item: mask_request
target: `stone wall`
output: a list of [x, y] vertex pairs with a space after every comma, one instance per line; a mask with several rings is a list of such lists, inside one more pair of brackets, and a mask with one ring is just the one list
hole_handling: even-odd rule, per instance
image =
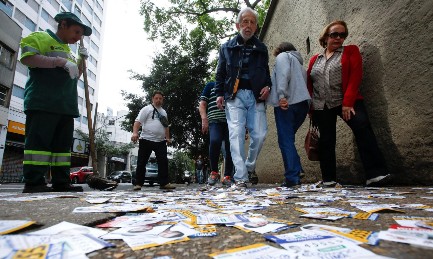
[[[344, 44], [357, 44], [360, 48], [363, 58], [364, 75], [361, 92], [365, 98], [371, 122], [381, 149], [387, 161], [391, 173], [395, 174], [395, 180], [401, 184], [433, 184], [433, 35], [433, 0], [397, 0], [393, 1], [359, 0], [336, 1], [328, 0], [321, 1], [317, 0], [303, 1], [282, 0], [276, 2], [276, 7], [270, 18], [268, 25], [264, 27], [261, 37], [269, 48], [271, 71], [274, 63], [273, 50], [282, 40], [292, 42], [303, 55], [305, 68], [312, 55], [323, 50], [318, 43], [320, 32], [328, 22], [339, 19], [346, 21], [349, 28], [349, 36]], [[338, 118], [337, 127], [337, 177], [340, 182], [347, 184], [363, 184], [365, 180], [362, 167], [351, 130], [342, 120]], [[257, 170], [261, 182], [273, 183], [282, 181], [284, 171], [278, 144], [272, 106], [267, 109], [269, 132], [257, 164]], [[296, 143], [306, 175], [304, 182], [322, 180], [318, 162], [311, 162], [306, 159], [303, 144], [308, 125], [308, 118], [296, 135]], [[307, 52], [308, 40], [310, 44], [310, 53]]]

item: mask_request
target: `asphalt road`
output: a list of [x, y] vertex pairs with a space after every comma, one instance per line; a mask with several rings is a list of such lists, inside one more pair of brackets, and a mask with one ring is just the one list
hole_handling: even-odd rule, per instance
[[[88, 258], [152, 258], [160, 256], [168, 256], [172, 258], [209, 258], [208, 253], [259, 243], [265, 243], [272, 246], [281, 248], [276, 244], [265, 240], [262, 234], [253, 232], [247, 233], [231, 227], [217, 226], [218, 235], [214, 237], [195, 238], [190, 241], [163, 245], [136, 251], [132, 251], [122, 240], [112, 240], [116, 247], [101, 250], [88, 254]], [[66, 221], [87, 226], [93, 226], [107, 221], [117, 216], [124, 215], [120, 213], [72, 213], [74, 207], [89, 206], [84, 197], [88, 194], [84, 193], [74, 197], [69, 197], [23, 202], [0, 200], [0, 219], [20, 219], [37, 221], [38, 225], [20, 232], [24, 233], [41, 229]], [[280, 204], [271, 206], [266, 209], [253, 212], [262, 214], [269, 217], [296, 222], [302, 225], [309, 224], [324, 224], [341, 227], [371, 231], [387, 230], [389, 226], [396, 223], [393, 217], [397, 215], [433, 217], [433, 213], [422, 209], [405, 209], [404, 213], [392, 212], [381, 213], [378, 219], [374, 221], [368, 220], [357, 220], [350, 218], [346, 218], [335, 221], [326, 221], [299, 217], [300, 213], [295, 210], [296, 202], [305, 201], [305, 198], [289, 197]], [[413, 204], [422, 204], [433, 207], [433, 195], [428, 187], [417, 188], [409, 187], [396, 187], [384, 189], [370, 190], [359, 188], [347, 188], [347, 190], [378, 203]], [[377, 254], [394, 258], [433, 258], [433, 250], [418, 247], [410, 245], [382, 240], [378, 246], [361, 245], [365, 248]], [[26, 197], [32, 194], [21, 194], [23, 184], [0, 184], [0, 193], [12, 193], [12, 197]], [[191, 185], [177, 185], [176, 191], [186, 190], [199, 195], [207, 192], [202, 188], [206, 185], [191, 184]], [[326, 206], [336, 207], [354, 211], [343, 195], [343, 199], [331, 202], [327, 202]], [[147, 185], [135, 194], [145, 197], [148, 192], [160, 192], [162, 197], [166, 194], [160, 190], [156, 184], [153, 188]], [[383, 197], [375, 198], [368, 197], [371, 192], [401, 196], [397, 199], [388, 199]], [[121, 193], [133, 189], [131, 184], [122, 183], [114, 192]], [[276, 189], [277, 185], [260, 184], [250, 188], [251, 190], [270, 189]], [[276, 233], [279, 234], [300, 231], [299, 227]], [[339, 190], [328, 195], [334, 195], [343, 191]], [[82, 185], [86, 191], [91, 191], [86, 185]], [[317, 191], [307, 195], [318, 195]]]

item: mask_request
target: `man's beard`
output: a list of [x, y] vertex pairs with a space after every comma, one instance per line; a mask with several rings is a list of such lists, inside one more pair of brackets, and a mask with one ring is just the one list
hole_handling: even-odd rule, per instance
[[243, 38], [245, 42], [252, 38], [254, 35], [254, 34], [249, 35], [251, 36], [247, 36], [243, 30], [240, 30], [240, 34], [242, 38]]

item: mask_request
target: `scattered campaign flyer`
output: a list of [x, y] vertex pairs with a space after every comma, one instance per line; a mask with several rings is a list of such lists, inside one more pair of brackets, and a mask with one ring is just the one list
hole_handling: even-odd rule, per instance
[[255, 259], [276, 258], [296, 258], [291, 256], [291, 252], [283, 249], [275, 248], [275, 247], [260, 243], [255, 244], [238, 248], [225, 250], [225, 251], [209, 254], [210, 257], [217, 259]]
[[214, 213], [202, 213], [197, 215], [197, 223], [198, 225], [217, 224], [234, 224], [240, 222], [247, 222], [248, 220], [244, 215], [236, 214], [226, 214], [218, 213], [220, 214]]
[[289, 251], [292, 252], [293, 258], [384, 258], [379, 256], [368, 250], [361, 247], [354, 243], [340, 237], [329, 235], [324, 235], [321, 233], [317, 233], [314, 231], [301, 231], [279, 235], [273, 235], [265, 236], [266, 239], [276, 243], [283, 247]]
[[0, 235], [3, 235], [11, 233], [25, 228], [36, 223], [35, 221], [21, 220], [0, 220]]

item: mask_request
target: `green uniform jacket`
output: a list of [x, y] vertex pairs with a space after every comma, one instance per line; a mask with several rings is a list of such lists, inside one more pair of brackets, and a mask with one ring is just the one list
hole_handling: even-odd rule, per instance
[[[24, 102], [24, 112], [31, 111], [42, 111], [75, 117], [79, 117], [78, 106], [77, 79], [71, 79], [68, 72], [62, 68], [35, 68], [29, 67], [29, 77], [25, 87]], [[71, 50], [68, 45], [63, 43], [52, 31], [48, 30], [45, 32], [34, 32], [22, 39], [20, 44], [22, 51], [20, 59], [33, 55], [43, 55], [51, 57], [63, 57], [76, 64], [75, 58], [71, 54]]]

